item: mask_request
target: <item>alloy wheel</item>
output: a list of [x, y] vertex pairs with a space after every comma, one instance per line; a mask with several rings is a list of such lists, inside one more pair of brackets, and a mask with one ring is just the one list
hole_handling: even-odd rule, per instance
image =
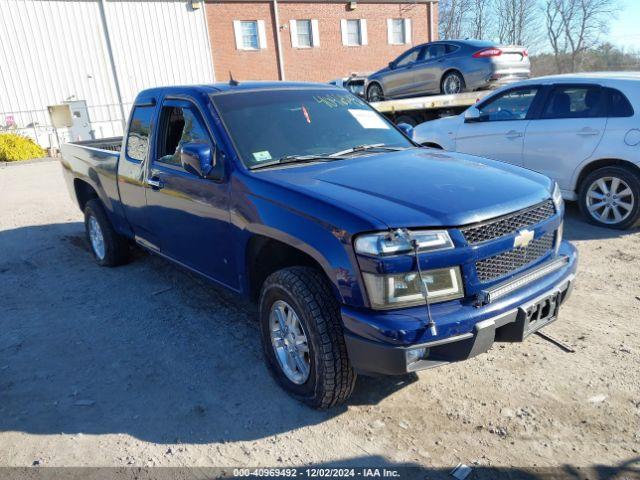
[[368, 93], [368, 101], [373, 102], [383, 101], [383, 95], [382, 90], [380, 86], [376, 84], [374, 84], [369, 88]]
[[605, 224], [614, 225], [622, 222], [627, 219], [632, 212], [636, 201], [632, 190], [628, 184], [620, 178], [612, 176], [608, 176], [597, 179], [589, 186], [586, 196], [586, 204], [589, 214], [596, 220]]
[[105, 257], [105, 245], [103, 233], [101, 228], [97, 220], [94, 216], [90, 216], [88, 221], [89, 237], [91, 244], [93, 250], [98, 259], [103, 260]]
[[271, 308], [269, 322], [271, 341], [275, 354], [282, 371], [290, 381], [298, 385], [304, 384], [310, 376], [311, 365], [308, 339], [301, 321], [294, 309], [285, 301], [277, 300]]
[[461, 89], [461, 82], [460, 78], [456, 75], [448, 75], [444, 82], [443, 90], [445, 94], [455, 94], [460, 93]]

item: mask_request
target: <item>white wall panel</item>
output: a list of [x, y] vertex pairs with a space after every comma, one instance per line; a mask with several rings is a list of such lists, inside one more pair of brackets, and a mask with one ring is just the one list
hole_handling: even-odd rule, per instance
[[[90, 108], [91, 120], [103, 128], [108, 127], [105, 135], [112, 133], [110, 108], [117, 107], [114, 84], [108, 59], [100, 17], [99, 4], [94, 0], [0, 0], [0, 30], [2, 38], [0, 42], [0, 115], [11, 113], [19, 127], [35, 121], [43, 125], [50, 123], [46, 107], [74, 97], [86, 100]], [[0, 118], [0, 123], [4, 124], [4, 118]]]
[[[121, 134], [121, 117], [114, 74], [109, 57], [107, 38], [101, 14], [100, 0], [0, 0], [0, 126], [4, 125], [6, 116], [11, 115], [19, 126], [25, 126], [35, 121], [42, 125], [50, 124], [46, 107], [71, 98], [86, 100], [93, 127], [98, 137]], [[193, 10], [190, 2], [179, 0], [105, 0], [105, 16], [126, 116], [138, 90], [154, 86], [214, 82], [214, 77], [210, 45], [203, 8]]]
[[204, 15], [204, 4], [201, 9], [193, 10], [189, 1], [147, 1], [107, 0], [106, 5], [106, 12], [117, 71], [120, 79], [123, 101], [130, 104], [141, 89], [165, 85], [209, 83], [214, 81], [213, 68], [209, 37], [207, 33]]

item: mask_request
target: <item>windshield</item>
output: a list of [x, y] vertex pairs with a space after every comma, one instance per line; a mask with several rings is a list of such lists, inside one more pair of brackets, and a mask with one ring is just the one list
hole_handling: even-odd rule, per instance
[[299, 89], [295, 90], [271, 90], [215, 94], [211, 97], [228, 131], [243, 162], [250, 168], [289, 156], [326, 155], [365, 145], [375, 145], [391, 147], [413, 147], [411, 143], [383, 117], [358, 98], [347, 91], [314, 89]]

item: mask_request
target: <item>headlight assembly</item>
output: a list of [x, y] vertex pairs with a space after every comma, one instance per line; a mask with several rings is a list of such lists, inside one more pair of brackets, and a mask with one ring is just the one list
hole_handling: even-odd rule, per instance
[[[355, 249], [356, 253], [377, 256], [383, 256], [403, 254], [413, 251], [410, 238], [402, 230], [397, 231], [385, 232], [361, 235], [355, 239]], [[423, 231], [410, 231], [410, 237], [418, 242], [418, 252], [428, 252], [449, 249], [454, 247], [450, 237], [446, 230], [427, 230]]]
[[[422, 305], [426, 304], [420, 285], [420, 275], [416, 272], [387, 275], [380, 275], [364, 272], [363, 276], [370, 302], [374, 309], [388, 309]], [[432, 303], [456, 299], [464, 296], [462, 280], [459, 267], [446, 268], [422, 271], [422, 277], [428, 289], [429, 302]]]

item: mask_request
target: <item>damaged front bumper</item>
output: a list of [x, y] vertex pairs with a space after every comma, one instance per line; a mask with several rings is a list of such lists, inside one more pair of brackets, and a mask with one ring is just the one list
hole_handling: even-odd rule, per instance
[[464, 360], [485, 352], [497, 341], [521, 341], [534, 332], [556, 320], [560, 306], [568, 297], [571, 291], [577, 265], [577, 253], [573, 245], [563, 242], [559, 257], [538, 268], [511, 279], [474, 299], [431, 305], [432, 315], [437, 327], [437, 333], [433, 336], [425, 326], [426, 307], [417, 307], [389, 312], [377, 312], [352, 309], [346, 306], [341, 309], [349, 358], [356, 371], [366, 374], [398, 375]]

